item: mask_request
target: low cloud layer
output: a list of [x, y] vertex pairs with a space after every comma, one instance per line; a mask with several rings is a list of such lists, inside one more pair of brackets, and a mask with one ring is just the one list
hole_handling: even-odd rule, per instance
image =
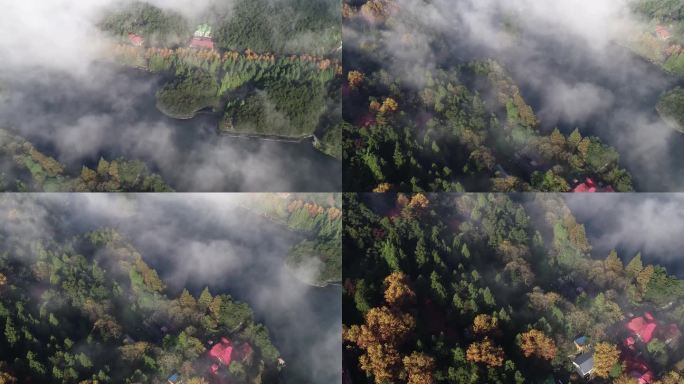
[[[399, 12], [387, 25], [389, 30], [383, 33], [384, 46], [377, 51], [389, 70], [413, 85], [423, 69], [452, 65], [464, 61], [492, 58], [501, 62], [520, 86], [526, 101], [532, 105], [540, 118], [543, 130], [550, 130], [557, 126], [567, 134], [578, 126], [584, 135], [598, 135], [606, 144], [616, 147], [621, 154], [622, 164], [632, 171], [637, 189], [649, 191], [684, 190], [684, 169], [674, 152], [684, 146], [684, 136], [665, 126], [654, 111], [658, 96], [682, 82], [670, 76], [622, 46], [628, 36], [643, 25], [644, 21], [632, 14], [629, 1], [560, 0], [556, 1], [528, 0], [513, 1], [495, 0], [437, 0], [429, 2], [397, 0]], [[350, 47], [361, 47], [369, 36], [349, 22], [345, 31], [345, 43]], [[346, 57], [348, 61], [354, 63], [354, 58]]]
[[11, 233], [10, 240], [29, 242], [37, 237], [52, 237], [56, 233], [72, 235], [106, 226], [115, 228], [140, 251], [145, 261], [158, 271], [172, 296], [187, 286], [196, 296], [207, 285], [213, 294], [226, 293], [249, 304], [254, 310], [258, 322], [264, 322], [271, 332], [272, 341], [287, 362], [286, 383], [302, 383], [323, 384], [339, 382], [341, 375], [341, 291], [339, 287], [315, 288], [299, 282], [283, 265], [288, 250], [303, 237], [240, 208], [239, 203], [247, 195], [235, 194], [140, 194], [135, 195], [105, 194], [56, 194], [22, 195], [6, 195], [0, 202], [0, 215], [20, 214], [32, 220], [8, 221], [4, 228]]
[[596, 257], [605, 257], [612, 248], [624, 251], [620, 256], [627, 260], [638, 252], [642, 252], [645, 261], [667, 266], [671, 273], [677, 273], [681, 278], [684, 274], [684, 237], [680, 236], [684, 229], [684, 196], [676, 194], [579, 194], [565, 195], [565, 200], [580, 223], [584, 223]]
[[[143, 160], [175, 189], [182, 191], [336, 191], [341, 183], [341, 166], [339, 162], [316, 151], [309, 142], [288, 143], [241, 138], [222, 137], [217, 134], [218, 116], [203, 115], [189, 121], [176, 121], [161, 114], [155, 107], [155, 93], [168, 79], [106, 63], [113, 40], [97, 28], [97, 24], [106, 10], [126, 4], [116, 0], [60, 0], [48, 2], [29, 0], [6, 3], [0, 16], [0, 82], [10, 91], [7, 103], [0, 102], [0, 128], [6, 128], [34, 143], [38, 149], [66, 164], [71, 172], [77, 174], [84, 163], [91, 166], [102, 156], [110, 159], [122, 156], [132, 160]], [[214, 0], [149, 0], [152, 4], [181, 13], [190, 20], [195, 20], [211, 6], [218, 3]], [[230, 14], [231, 2], [220, 2], [220, 6]]]

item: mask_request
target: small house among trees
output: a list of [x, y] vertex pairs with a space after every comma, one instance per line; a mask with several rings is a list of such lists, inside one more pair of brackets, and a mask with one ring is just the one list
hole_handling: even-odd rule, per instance
[[660, 39], [664, 41], [668, 40], [672, 38], [672, 34], [668, 28], [664, 26], [660, 25], [659, 25], [655, 27], [656, 35], [659, 39]]
[[572, 362], [576, 370], [582, 377], [586, 377], [590, 376], [594, 369], [594, 362], [593, 351], [589, 351], [584, 353], [577, 356]]
[[174, 372], [167, 380], [167, 384], [181, 384], [182, 382], [182, 380], [179, 374], [175, 373]]
[[583, 353], [587, 351], [590, 347], [590, 342], [588, 337], [586, 336], [579, 336], [581, 337], [577, 337], [574, 341], [574, 344], [578, 352], [579, 353]]
[[141, 46], [144, 44], [144, 38], [141, 36], [134, 33], [129, 33], [128, 36], [129, 42], [134, 46], [140, 47]]
[[194, 48], [207, 49], [214, 50], [214, 43], [212, 39], [212, 30], [210, 25], [206, 24], [201, 24], [196, 30], [191, 41], [190, 46]]
[[587, 177], [584, 183], [577, 184], [573, 190], [573, 192], [614, 192], [614, 189], [610, 186], [604, 187], [595, 183], [593, 179]]

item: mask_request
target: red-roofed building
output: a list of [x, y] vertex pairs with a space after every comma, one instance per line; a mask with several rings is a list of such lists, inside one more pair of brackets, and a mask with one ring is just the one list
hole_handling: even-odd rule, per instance
[[629, 336], [631, 337], [627, 337], [623, 343], [624, 346], [632, 350], [634, 350], [636, 341], [633, 337]]
[[193, 37], [191, 41], [190, 46], [194, 48], [204, 49], [208, 49], [213, 50], [214, 48], [214, 44], [212, 39], [210, 38]]
[[572, 191], [573, 192], [614, 192], [614, 190], [611, 186], [603, 187], [598, 186], [591, 178], [586, 178], [585, 182], [577, 185]]
[[641, 375], [638, 379], [638, 383], [641, 384], [648, 384], [652, 382], [653, 378], [653, 373], [649, 370]]
[[657, 37], [661, 39], [662, 40], [669, 40], [672, 36], [672, 34], [669, 29], [661, 25], [657, 25], [655, 29]]
[[[231, 341], [224, 337], [222, 337], [221, 342], [214, 345], [209, 352], [209, 356], [215, 359], [220, 363], [226, 366], [230, 365], [233, 351], [233, 347]], [[212, 367], [212, 371], [214, 371], [213, 366]]]
[[626, 326], [635, 336], [639, 338], [642, 342], [647, 343], [651, 341], [655, 332], [657, 325], [653, 320], [654, 320], [652, 316], [649, 316], [652, 320], [648, 320], [644, 317], [637, 317], [632, 319]]
[[652, 372], [647, 364], [643, 359], [638, 356], [628, 352], [627, 356], [623, 354], [623, 361], [625, 368], [625, 372], [627, 372], [629, 376], [637, 380], [639, 384], [648, 384], [652, 382], [654, 376]]
[[142, 46], [144, 43], [144, 38], [141, 36], [133, 33], [129, 33], [128, 36], [128, 38], [131, 44], [135, 46]]

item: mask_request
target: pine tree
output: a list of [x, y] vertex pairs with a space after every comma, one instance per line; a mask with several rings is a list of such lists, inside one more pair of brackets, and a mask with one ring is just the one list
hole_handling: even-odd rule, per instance
[[639, 253], [627, 264], [626, 269], [627, 275], [631, 278], [636, 278], [643, 269], [643, 264], [641, 258], [641, 254]]
[[199, 305], [202, 310], [206, 310], [211, 305], [213, 298], [207, 287], [205, 287], [205, 288], [201, 293], [199, 297], [198, 302]]
[[567, 140], [568, 143], [573, 149], [578, 147], [579, 143], [582, 141], [582, 137], [578, 129], [576, 128], [569, 136]]
[[551, 134], [550, 136], [550, 140], [553, 145], [561, 148], [565, 146], [566, 142], [566, 140], [562, 133], [560, 132], [558, 128], [555, 128]]
[[101, 158], [100, 159], [97, 166], [97, 174], [101, 176], [105, 176], [108, 174], [109, 168], [109, 164], [105, 159]]
[[222, 303], [222, 300], [220, 296], [215, 296], [212, 301], [209, 307], [209, 310], [215, 319], [218, 319], [220, 315]]
[[180, 298], [179, 299], [180, 305], [185, 308], [192, 308], [196, 306], [197, 304], [195, 298], [191, 295], [187, 289], [184, 289], [181, 294]]
[[616, 250], [612, 249], [609, 254], [605, 261], [605, 266], [608, 271], [611, 271], [617, 274], [622, 274], [624, 270], [624, 267], [622, 262], [618, 256]]
[[4, 333], [7, 341], [12, 346], [18, 341], [19, 337], [17, 333], [16, 329], [10, 317], [7, 317]]
[[653, 266], [652, 265], [648, 265], [639, 273], [636, 279], [640, 289], [643, 294], [646, 290], [649, 283], [655, 272], [655, 270]]

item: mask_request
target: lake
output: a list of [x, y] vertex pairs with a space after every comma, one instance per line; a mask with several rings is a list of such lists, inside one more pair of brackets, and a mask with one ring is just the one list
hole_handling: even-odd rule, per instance
[[341, 162], [323, 154], [314, 149], [310, 141], [297, 143], [224, 136], [218, 135], [217, 128], [219, 117], [215, 114], [201, 114], [191, 120], [175, 120], [164, 115], [156, 109], [155, 93], [164, 83], [162, 76], [97, 62], [86, 73], [70, 74], [28, 68], [16, 73], [5, 71], [0, 76], [0, 80], [10, 91], [9, 100], [4, 106], [0, 105], [0, 125], [32, 142], [39, 150], [65, 163], [70, 173], [78, 174], [83, 164], [94, 167], [101, 156], [110, 159], [118, 157], [142, 160], [177, 191], [338, 191], [341, 187]]

